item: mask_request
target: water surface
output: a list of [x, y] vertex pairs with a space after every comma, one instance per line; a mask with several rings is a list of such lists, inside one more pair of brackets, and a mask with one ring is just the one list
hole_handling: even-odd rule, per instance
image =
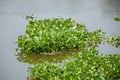
[[[14, 43], [19, 35], [25, 32], [25, 24], [26, 26], [27, 22], [24, 17], [27, 15], [29, 15], [33, 14], [39, 18], [37, 19], [46, 18], [58, 17], [59, 16], [65, 18], [69, 18], [69, 17], [75, 20], [77, 20], [85, 24], [87, 28], [89, 31], [93, 31], [97, 29], [101, 29], [107, 33], [106, 36], [108, 36], [114, 33], [117, 35], [120, 35], [120, 22], [117, 22], [113, 20], [115, 16], [120, 16], [120, 0], [0, 0], [0, 46], [1, 44], [0, 51], [0, 80], [26, 80], [27, 75], [28, 77], [27, 69], [29, 65], [30, 64], [24, 63], [22, 63], [17, 60], [15, 54], [16, 54], [15, 50], [16, 46]], [[116, 53], [120, 53], [120, 49], [119, 48], [115, 48], [106, 44], [103, 46], [104, 45], [100, 45], [98, 49], [103, 53], [108, 54]]]

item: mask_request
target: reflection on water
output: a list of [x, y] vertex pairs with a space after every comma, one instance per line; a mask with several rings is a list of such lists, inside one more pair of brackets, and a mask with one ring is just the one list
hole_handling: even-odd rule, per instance
[[70, 51], [68, 52], [56, 52], [55, 54], [55, 51], [52, 55], [44, 54], [34, 54], [36, 53], [31, 54], [19, 53], [16, 54], [17, 60], [21, 62], [32, 64], [41, 63], [47, 61], [51, 63], [51, 62], [54, 63], [55, 62], [56, 63], [61, 62], [67, 58], [69, 57], [73, 57], [74, 55], [74, 53], [75, 55], [77, 51]]

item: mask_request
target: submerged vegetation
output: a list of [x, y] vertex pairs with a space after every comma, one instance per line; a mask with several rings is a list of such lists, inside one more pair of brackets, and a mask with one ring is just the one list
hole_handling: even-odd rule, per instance
[[97, 30], [92, 32], [88, 32], [83, 24], [78, 24], [78, 28], [74, 30], [71, 28], [75, 25], [74, 24], [75, 21], [70, 18], [69, 19], [57, 18], [51, 18], [53, 19], [36, 20], [30, 20], [28, 25], [26, 26], [26, 30], [24, 34], [19, 36], [17, 42], [16, 42], [18, 45], [17, 51], [18, 50], [22, 51], [28, 54], [29, 53], [41, 53], [39, 54], [46, 53], [50, 53], [54, 51], [56, 52], [60, 51], [65, 52], [63, 51], [76, 50], [81, 50], [85, 48], [91, 47], [95, 47], [99, 45], [104, 39], [104, 32], [100, 31], [102, 30]]
[[53, 53], [52, 51], [52, 54], [56, 54], [54, 55], [49, 55], [45, 54], [47, 55], [43, 54], [26, 54], [22, 52], [21, 53], [17, 53], [16, 56], [18, 61], [26, 63], [33, 64], [42, 63], [46, 61], [50, 63], [58, 63], [59, 61], [59, 63], [68, 58], [69, 57], [74, 57], [74, 55], [75, 55], [77, 51], [69, 51], [64, 53], [62, 52], [55, 52]]
[[97, 51], [93, 48], [92, 48], [88, 50], [84, 50], [76, 54], [74, 58], [70, 58], [69, 61], [65, 61], [64, 63], [60, 64], [55, 64], [44, 62], [46, 63], [37, 64], [33, 67], [29, 68], [30, 78], [32, 80], [92, 80], [90, 79], [95, 80], [119, 80], [120, 78], [120, 56], [116, 55], [98, 55], [98, 51]]

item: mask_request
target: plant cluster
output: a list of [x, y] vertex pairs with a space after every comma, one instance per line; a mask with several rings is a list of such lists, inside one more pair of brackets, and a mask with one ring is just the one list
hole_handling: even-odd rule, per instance
[[83, 49], [87, 47], [94, 46], [94, 47], [99, 45], [98, 44], [102, 42], [104, 38], [104, 32], [100, 31], [102, 30], [97, 30], [93, 32], [88, 32], [83, 24], [78, 24], [78, 28], [74, 30], [71, 28], [75, 25], [74, 23], [75, 21], [70, 18], [69, 19], [57, 18], [51, 18], [53, 19], [30, 20], [28, 25], [26, 26], [26, 30], [24, 34], [19, 36], [17, 41], [16, 42], [18, 46], [17, 50], [20, 50], [26, 53], [49, 53], [53, 51], [57, 52], [60, 51], [67, 51], [71, 49], [75, 50], [73, 49], [79, 50]]
[[109, 44], [118, 48], [120, 48], [120, 36], [115, 37], [113, 36], [109, 36], [107, 41], [108, 43]]
[[120, 21], [120, 16], [117, 16], [115, 17], [114, 18], [115, 21]]
[[[92, 32], [88, 32], [83, 24], [78, 24], [78, 28], [74, 29], [73, 28], [75, 25], [75, 21], [70, 18], [68, 19], [58, 18], [35, 20], [33, 15], [31, 16], [26, 16], [26, 19], [29, 19], [29, 23], [26, 27], [26, 29], [25, 33], [19, 36], [17, 41], [16, 42], [18, 46], [17, 50], [21, 50], [19, 56], [23, 56], [24, 59], [20, 58], [17, 59], [22, 61], [25, 62], [29, 61], [29, 63], [33, 63], [33, 61], [36, 61], [34, 66], [29, 68], [28, 71], [30, 75], [29, 80], [120, 80], [120, 55], [115, 54], [111, 55], [99, 55], [98, 51], [94, 48], [96, 47], [105, 39], [104, 36], [104, 32], [100, 30], [97, 30]], [[75, 53], [74, 56], [70, 57], [66, 60], [61, 63], [51, 63], [47, 62], [39, 63], [40, 59], [39, 58], [43, 59], [44, 60], [43, 58], [47, 59], [45, 54], [46, 53], [51, 53], [55, 52], [62, 53], [58, 56], [61, 60], [60, 55], [65, 51], [72, 51], [70, 52], [76, 51], [76, 55]], [[116, 38], [111, 36], [107, 38], [108, 43], [117, 47], [120, 47], [120, 38], [119, 36]], [[32, 53], [38, 53], [36, 58], [34, 54], [30, 55]], [[51, 55], [46, 55], [52, 57], [52, 59], [50, 60], [54, 59]], [[31, 57], [35, 57], [35, 58], [31, 59]], [[45, 55], [43, 56], [45, 57], [41, 56], [41, 55]], [[39, 57], [38, 54], [40, 54], [40, 55]], [[82, 52], [77, 52], [80, 51]]]
[[32, 80], [119, 80], [120, 78], [120, 55], [115, 55], [117, 54], [111, 55], [98, 55], [98, 51], [96, 49], [92, 48], [88, 49], [90, 50], [84, 50], [78, 53], [77, 52], [74, 58], [64, 62], [65, 63], [59, 64], [54, 64], [46, 62], [45, 63], [37, 64], [33, 67], [29, 68], [30, 78]]

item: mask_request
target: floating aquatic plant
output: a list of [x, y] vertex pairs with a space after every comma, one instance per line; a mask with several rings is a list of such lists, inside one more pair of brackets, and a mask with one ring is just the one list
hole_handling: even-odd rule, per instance
[[115, 54], [113, 55], [98, 55], [98, 51], [96, 49], [92, 48], [88, 50], [84, 50], [78, 53], [77, 52], [74, 58], [69, 60], [70, 61], [67, 61], [62, 64], [56, 64], [45, 62], [46, 63], [37, 64], [34, 66], [30, 68], [29, 67], [30, 80], [92, 80], [90, 79], [95, 80], [119, 80], [120, 78], [120, 55]]
[[114, 18], [115, 21], [120, 21], [120, 16], [117, 16], [115, 17]]
[[83, 24], [78, 24], [78, 28], [73, 30], [72, 27], [74, 26], [74, 22], [76, 22], [70, 18], [66, 19], [60, 18], [53, 18], [51, 19], [47, 18], [49, 19], [33, 20], [35, 19], [29, 20], [29, 24], [26, 26], [26, 30], [25, 33], [24, 33], [18, 37], [18, 41], [17, 39], [16, 43], [18, 46], [17, 50], [19, 50], [23, 52], [28, 54], [33, 53], [40, 53], [38, 54], [46, 53], [50, 53], [54, 51], [56, 52], [63, 51], [68, 51], [72, 49], [75, 50], [81, 50], [88, 47], [95, 47], [99, 45], [104, 39], [104, 32], [100, 31], [102, 30], [97, 30], [92, 32], [88, 32]]
[[[29, 68], [28, 71], [30, 75], [28, 79], [31, 80], [119, 80], [120, 78], [120, 55], [115, 54], [111, 55], [100, 55], [96, 49], [94, 48], [96, 47], [105, 39], [104, 36], [105, 33], [101, 30], [97, 30], [92, 32], [87, 31], [85, 27], [85, 25], [79, 23], [77, 28], [76, 29], [72, 29], [75, 24], [74, 23], [75, 21], [70, 18], [66, 19], [60, 18], [44, 19], [38, 20], [33, 19], [33, 15], [31, 16], [26, 16], [26, 18], [30, 19], [28, 24], [26, 27], [26, 32], [19, 36], [17, 41], [15, 42], [18, 46], [17, 50], [21, 51], [20, 52], [19, 56], [23, 56], [24, 57], [19, 57], [18, 60], [23, 60], [23, 62], [27, 62], [28, 61], [29, 63], [36, 64], [34, 66]], [[77, 51], [75, 55], [69, 58], [61, 63], [51, 63], [47, 62], [39, 63], [40, 62], [39, 58], [37, 62], [32, 62], [35, 60], [33, 59], [37, 59], [36, 56], [33, 56], [35, 53], [35, 55], [40, 54], [47, 54], [51, 55], [51, 53], [56, 52], [62, 52], [66, 51]], [[108, 43], [117, 46], [115, 47], [120, 47], [120, 37], [115, 38], [115, 37], [110, 36], [108, 39]], [[31, 59], [31, 57], [35, 57], [35, 58]], [[28, 55], [32, 53], [32, 56], [30, 55]]]
[[109, 44], [118, 48], [120, 48], [120, 36], [115, 37], [113, 36], [109, 36], [107, 41], [108, 43]]

